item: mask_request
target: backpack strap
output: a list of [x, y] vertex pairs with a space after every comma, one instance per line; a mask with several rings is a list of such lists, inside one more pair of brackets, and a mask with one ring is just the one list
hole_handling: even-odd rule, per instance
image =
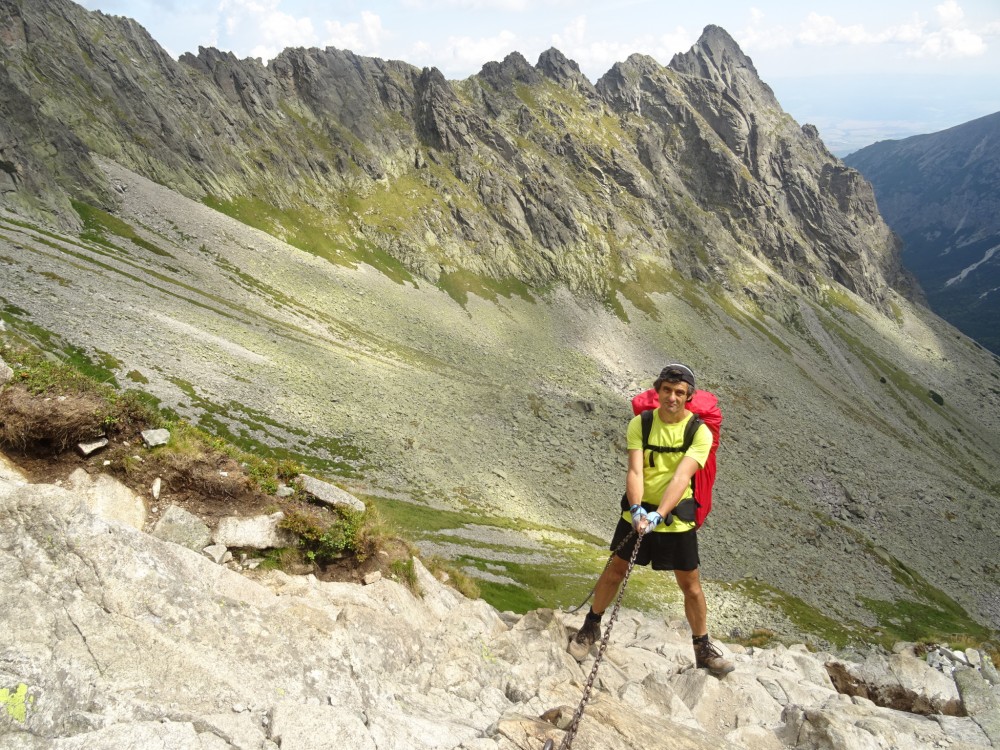
[[650, 451], [649, 463], [650, 467], [655, 467], [654, 458], [656, 453], [686, 453], [693, 442], [694, 436], [697, 431], [704, 422], [697, 414], [693, 414], [686, 425], [681, 446], [672, 446], [672, 447], [652, 445], [649, 441], [653, 420], [653, 410], [646, 410], [641, 413], [641, 421], [643, 449]]

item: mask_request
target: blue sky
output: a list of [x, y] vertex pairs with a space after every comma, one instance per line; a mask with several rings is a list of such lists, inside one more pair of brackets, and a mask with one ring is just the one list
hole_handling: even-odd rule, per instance
[[941, 130], [1000, 110], [1000, 2], [994, 0], [841, 0], [834, 2], [763, 0], [757, 2], [645, 0], [383, 0], [379, 2], [301, 0], [82, 0], [85, 8], [136, 18], [174, 57], [205, 45], [266, 61], [286, 47], [334, 46], [361, 54], [439, 68], [451, 80], [476, 74], [485, 62], [499, 60], [516, 49], [534, 64], [540, 52], [553, 46], [575, 61], [593, 82], [633, 51], [651, 55], [665, 66], [675, 53], [688, 50], [708, 23], [724, 27], [736, 40], [795, 120], [815, 124], [830, 149], [840, 156], [875, 141]]

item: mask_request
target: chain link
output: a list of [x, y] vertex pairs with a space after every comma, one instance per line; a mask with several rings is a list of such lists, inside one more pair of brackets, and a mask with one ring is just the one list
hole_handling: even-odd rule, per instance
[[[636, 558], [643, 536], [640, 532], [635, 545], [606, 629], [602, 638], [597, 656], [585, 685], [582, 698], [558, 750], [569, 750], [574, 739], [580, 722], [594, 684], [599, 667], [607, 647], [612, 629], [616, 621], [627, 584], [635, 563]], [[549, 750], [551, 746], [551, 739], [546, 743], [545, 750]], [[610, 557], [605, 569], [612, 563]], [[618, 550], [624, 545], [624, 541], [618, 546]], [[632, 538], [630, 533], [626, 540]]]
[[[616, 554], [638, 533], [633, 529], [619, 544], [610, 554], [605, 565], [601, 575], [609, 568]], [[567, 611], [568, 614], [574, 614], [584, 607], [595, 593], [597, 583], [590, 591], [584, 600], [574, 608]], [[599, 575], [598, 581], [601, 579]]]

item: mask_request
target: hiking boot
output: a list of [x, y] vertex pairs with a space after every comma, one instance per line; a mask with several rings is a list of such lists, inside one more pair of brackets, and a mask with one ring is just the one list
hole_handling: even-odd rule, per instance
[[735, 669], [735, 665], [730, 661], [724, 658], [721, 651], [713, 644], [710, 642], [706, 636], [704, 640], [695, 642], [694, 644], [696, 667], [706, 669], [715, 676], [720, 677], [731, 672]]
[[571, 640], [569, 646], [569, 653], [578, 661], [582, 661], [588, 654], [592, 645], [601, 638], [601, 630], [600, 621], [587, 618], [577, 633]]

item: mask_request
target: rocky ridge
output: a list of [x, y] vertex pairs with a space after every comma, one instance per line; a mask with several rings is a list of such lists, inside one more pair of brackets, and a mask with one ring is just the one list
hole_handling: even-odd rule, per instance
[[[174, 60], [133, 20], [86, 11], [68, 0], [5, 0], [0, 4], [5, 130], [0, 132], [0, 201], [22, 214], [69, 227], [80, 222], [69, 201], [85, 201], [113, 211], [116, 201], [92, 155], [100, 155], [191, 197], [242, 215], [279, 237], [347, 260], [374, 252], [388, 254], [416, 276], [445, 284], [453, 274], [471, 273], [496, 283], [563, 284], [590, 296], [613, 299], [651, 265], [762, 298], [774, 296], [772, 273], [814, 293], [828, 277], [885, 309], [887, 288], [918, 295], [899, 263], [895, 240], [878, 215], [869, 185], [827, 152], [812, 127], [800, 127], [786, 114], [728, 33], [710, 25], [693, 49], [665, 66], [635, 54], [592, 85], [559, 50], [547, 50], [533, 67], [517, 52], [462, 82], [447, 82], [440, 72], [331, 49], [288, 49], [266, 65], [209, 48]], [[324, 235], [322, 251], [310, 235]]]
[[[365, 587], [273, 572], [239, 575], [195, 552], [94, 514], [70, 491], [50, 485], [31, 485], [0, 460], [0, 584], [7, 605], [0, 612], [0, 741], [13, 750], [165, 746], [190, 750], [333, 748], [459, 748], [463, 750], [534, 750], [550, 739], [559, 745], [592, 664], [592, 657], [577, 665], [564, 646], [578, 618], [547, 609], [516, 616], [459, 596], [415, 562], [421, 597], [385, 578]], [[802, 646], [753, 649], [723, 645], [738, 669], [720, 680], [692, 667], [690, 636], [679, 624], [622, 611], [573, 746], [579, 748], [708, 748], [864, 750], [889, 747], [974, 749], [1000, 743], [1000, 677], [988, 656], [933, 651], [939, 669], [904, 646], [895, 655], [841, 656], [810, 652]], [[872, 701], [907, 706], [907, 713]]]

